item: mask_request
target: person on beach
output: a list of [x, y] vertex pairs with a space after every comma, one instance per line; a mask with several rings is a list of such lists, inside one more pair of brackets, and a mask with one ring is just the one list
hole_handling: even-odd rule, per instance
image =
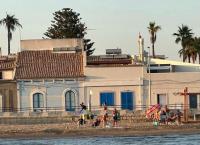
[[164, 123], [165, 125], [166, 121], [166, 112], [165, 111], [161, 109], [160, 112], [160, 123]]
[[85, 124], [86, 123], [84, 114], [81, 114], [79, 119], [78, 120], [78, 127], [80, 127], [80, 126]]
[[106, 103], [105, 103], [103, 108], [103, 112], [102, 117], [103, 126], [104, 128], [107, 124], [108, 115]]
[[86, 123], [85, 118], [87, 117], [85, 117], [87, 114], [86, 108], [87, 110], [86, 104], [85, 106], [83, 102], [80, 104], [81, 108], [80, 113], [80, 117], [78, 121], [78, 126], [82, 125]]
[[113, 110], [112, 116], [113, 114], [113, 127], [117, 127], [118, 116], [118, 112], [116, 108]]
[[80, 104], [81, 108], [80, 112], [85, 111], [87, 109], [86, 104], [85, 106], [83, 102]]
[[92, 124], [92, 127], [98, 127], [100, 125], [101, 119], [97, 118]]
[[183, 114], [184, 113], [180, 112], [179, 108], [176, 113], [177, 121], [178, 125], [182, 124], [181, 123], [181, 117]]

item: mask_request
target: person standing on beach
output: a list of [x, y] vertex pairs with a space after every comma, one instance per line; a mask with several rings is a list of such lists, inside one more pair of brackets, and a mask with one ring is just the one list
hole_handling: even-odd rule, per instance
[[83, 102], [80, 104], [81, 108], [80, 112], [82, 112], [87, 109], [86, 104], [85, 106]]
[[103, 126], [104, 128], [107, 124], [108, 115], [106, 103], [104, 105], [102, 117]]
[[80, 117], [78, 122], [80, 122], [77, 124], [82, 125], [86, 123], [85, 119], [86, 113], [87, 115], [86, 109], [88, 108], [84, 105], [83, 101], [80, 105], [81, 107], [80, 113]]
[[113, 127], [117, 127], [118, 115], [119, 114], [116, 108], [113, 110], [112, 116], [113, 114]]

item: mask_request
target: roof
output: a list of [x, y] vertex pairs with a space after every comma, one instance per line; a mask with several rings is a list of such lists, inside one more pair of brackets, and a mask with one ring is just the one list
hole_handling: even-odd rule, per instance
[[200, 64], [196, 64], [184, 62], [171, 60], [161, 59], [159, 59], [151, 58], [151, 63], [154, 64], [169, 64], [174, 65], [189, 66], [193, 66], [196, 67], [194, 66], [200, 67]]
[[82, 77], [84, 76], [83, 69], [83, 57], [81, 53], [54, 53], [50, 50], [43, 50], [39, 51], [25, 51], [19, 52], [18, 57], [15, 78], [18, 79], [34, 79], [53, 78], [71, 78]]
[[120, 58], [118, 57], [113, 57], [116, 55], [108, 55], [110, 56], [114, 56], [112, 57], [107, 57], [109, 58], [103, 57], [100, 55], [98, 56], [88, 56], [87, 59], [87, 65], [106, 65], [104, 64], [108, 65], [112, 65], [116, 64], [121, 65], [125, 65], [132, 64], [132, 62], [131, 58], [127, 56], [127, 57]]
[[0, 71], [7, 70], [14, 70], [16, 61], [16, 55], [10, 55], [8, 56], [0, 56]]

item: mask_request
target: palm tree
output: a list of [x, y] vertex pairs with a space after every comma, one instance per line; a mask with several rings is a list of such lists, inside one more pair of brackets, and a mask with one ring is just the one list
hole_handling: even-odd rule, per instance
[[177, 33], [173, 33], [173, 36], [176, 36], [176, 38], [175, 42], [178, 44], [180, 41], [182, 48], [179, 52], [180, 56], [183, 56], [183, 61], [184, 63], [187, 57], [186, 56], [186, 47], [188, 44], [189, 42], [190, 44], [190, 39], [191, 39], [193, 34], [192, 31], [191, 33], [192, 29], [189, 29], [189, 27], [185, 25], [182, 24], [181, 28], [179, 25]]
[[155, 52], [154, 45], [156, 41], [156, 34], [160, 29], [161, 31], [161, 26], [158, 25], [156, 26], [155, 22], [150, 22], [148, 27], [147, 27], [149, 31], [150, 35], [150, 40], [152, 44], [152, 54], [154, 59], [155, 57]]
[[196, 51], [196, 55], [198, 55], [199, 61], [199, 65], [200, 63], [200, 37], [194, 37], [193, 46]]
[[8, 33], [7, 35], [8, 39], [8, 56], [10, 53], [10, 42], [12, 39], [12, 32], [15, 31], [16, 27], [17, 25], [17, 27], [21, 27], [22, 29], [22, 25], [20, 24], [18, 19], [14, 17], [16, 16], [15, 15], [11, 15], [7, 14], [6, 17], [1, 20], [0, 21], [0, 25], [2, 25], [2, 24], [6, 26]]

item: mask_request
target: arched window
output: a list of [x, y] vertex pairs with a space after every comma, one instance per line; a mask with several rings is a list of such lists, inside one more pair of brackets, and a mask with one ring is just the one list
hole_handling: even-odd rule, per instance
[[34, 95], [33, 93], [33, 107], [34, 111], [40, 109], [44, 107], [44, 99], [43, 94], [39, 93], [35, 93]]
[[65, 110], [68, 111], [75, 111], [75, 93], [72, 91], [70, 90], [66, 92], [65, 97]]

